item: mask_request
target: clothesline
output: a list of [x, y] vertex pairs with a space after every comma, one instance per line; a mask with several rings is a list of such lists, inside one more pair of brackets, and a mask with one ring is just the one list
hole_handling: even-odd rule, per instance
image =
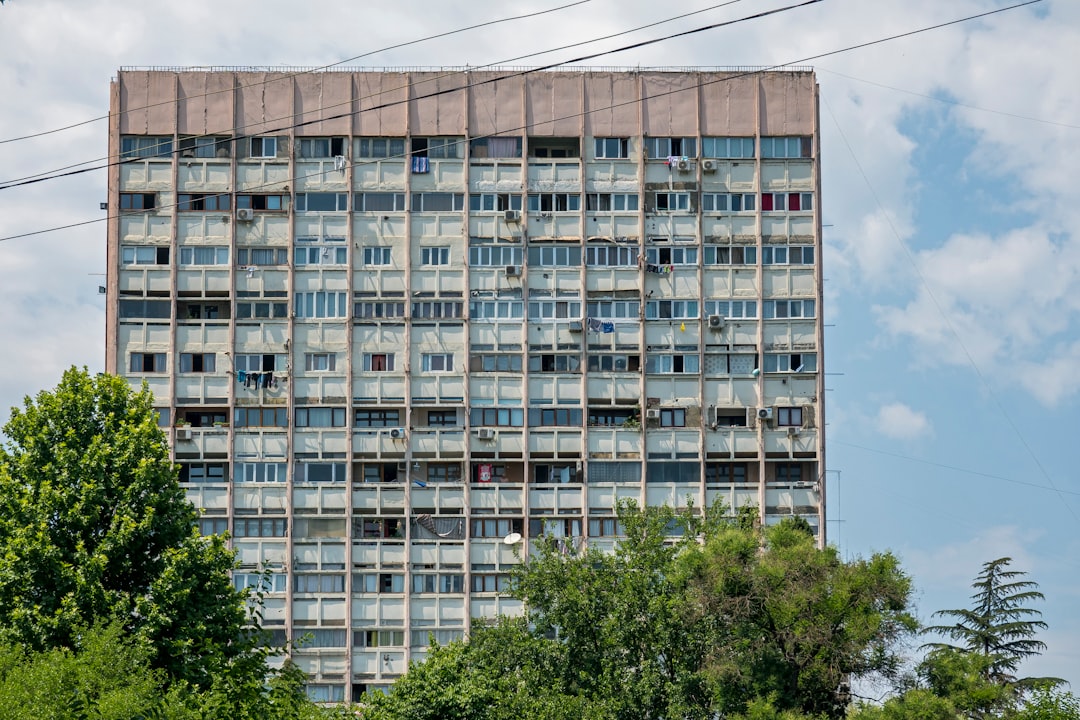
[[277, 388], [278, 383], [272, 372], [256, 372], [241, 370], [236, 371], [237, 381], [243, 384], [245, 388], [263, 389], [264, 388]]

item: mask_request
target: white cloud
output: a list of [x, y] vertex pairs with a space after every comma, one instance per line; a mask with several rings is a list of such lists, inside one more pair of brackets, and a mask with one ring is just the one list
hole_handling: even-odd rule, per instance
[[932, 428], [930, 423], [925, 414], [915, 410], [903, 403], [896, 402], [881, 406], [876, 418], [876, 425], [879, 432], [891, 438], [903, 440], [913, 439], [931, 432]]

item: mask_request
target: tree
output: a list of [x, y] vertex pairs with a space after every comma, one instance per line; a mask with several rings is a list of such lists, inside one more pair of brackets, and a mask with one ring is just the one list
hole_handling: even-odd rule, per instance
[[196, 527], [197, 514], [178, 485], [175, 466], [170, 462], [165, 438], [158, 427], [149, 391], [134, 392], [123, 379], [72, 368], [65, 372], [57, 388], [26, 399], [3, 429], [8, 439], [0, 450], [0, 636], [33, 650], [77, 648], [84, 629], [118, 620], [127, 631], [155, 648], [150, 664], [166, 671], [169, 678], [209, 687], [211, 669], [253, 649], [242, 630], [248, 620], [244, 596], [231, 587], [233, 556], [220, 537], [199, 537]]
[[986, 661], [982, 670], [983, 678], [988, 682], [1013, 689], [1020, 694], [1038, 685], [1058, 685], [1065, 682], [1058, 678], [1016, 678], [1021, 661], [1045, 650], [1046, 644], [1034, 638], [1038, 631], [1047, 627], [1039, 610], [1029, 607], [1031, 602], [1045, 599], [1036, 582], [1020, 579], [1027, 573], [1008, 569], [1012, 558], [1004, 557], [986, 562], [972, 585], [976, 592], [970, 597], [975, 605], [971, 608], [941, 610], [934, 613], [934, 617], [945, 617], [957, 619], [954, 625], [938, 625], [925, 628], [923, 632], [943, 635], [959, 643], [927, 643], [924, 647], [933, 650], [950, 650], [981, 655]]

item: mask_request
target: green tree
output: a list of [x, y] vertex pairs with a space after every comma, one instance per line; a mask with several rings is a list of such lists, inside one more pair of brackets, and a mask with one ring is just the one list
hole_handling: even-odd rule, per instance
[[229, 574], [234, 558], [220, 537], [200, 538], [196, 526], [197, 514], [180, 487], [148, 391], [134, 392], [123, 379], [72, 368], [66, 372], [57, 388], [27, 399], [4, 427], [7, 441], [0, 450], [0, 635], [33, 650], [77, 647], [82, 629], [115, 620], [154, 649], [151, 665], [164, 669], [170, 677], [209, 687], [207, 669], [251, 650], [242, 630], [248, 619], [244, 596], [232, 588]]
[[986, 562], [973, 584], [972, 608], [941, 610], [934, 613], [934, 617], [954, 618], [956, 622], [951, 625], [936, 625], [925, 628], [923, 633], [933, 633], [945, 636], [957, 642], [953, 644], [940, 642], [928, 643], [924, 647], [932, 650], [948, 649], [981, 655], [985, 660], [982, 674], [987, 682], [1010, 688], [1021, 694], [1038, 685], [1057, 685], [1065, 682], [1058, 678], [1016, 678], [1021, 661], [1045, 651], [1046, 645], [1034, 636], [1048, 625], [1040, 619], [1042, 612], [1029, 606], [1034, 601], [1045, 599], [1036, 582], [1022, 579], [1027, 573], [1007, 569], [1012, 558], [1004, 557]]

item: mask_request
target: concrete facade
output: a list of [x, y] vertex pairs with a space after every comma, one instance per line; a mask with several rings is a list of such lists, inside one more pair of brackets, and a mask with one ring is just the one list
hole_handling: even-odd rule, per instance
[[311, 697], [334, 702], [389, 685], [427, 646], [430, 632], [442, 643], [468, 633], [471, 618], [522, 610], [501, 594], [507, 569], [542, 534], [556, 535], [568, 548], [614, 546], [616, 502], [757, 505], [764, 523], [801, 515], [825, 541], [821, 235], [817, 86], [812, 72], [630, 71], [276, 72], [171, 70], [122, 70], [111, 86], [110, 156], [120, 158], [109, 178], [107, 368], [153, 390], [190, 498], [203, 512], [203, 532], [230, 531], [242, 565], [237, 585], [255, 583], [261, 566], [270, 568], [265, 623], [280, 639], [313, 636], [293, 657], [311, 678]]

